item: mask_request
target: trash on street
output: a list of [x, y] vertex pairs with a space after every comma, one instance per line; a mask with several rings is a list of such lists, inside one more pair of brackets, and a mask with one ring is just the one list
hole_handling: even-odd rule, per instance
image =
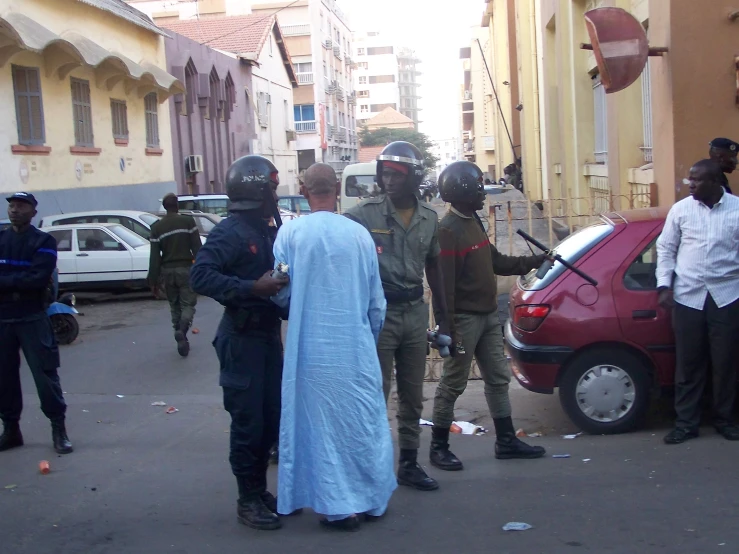
[[533, 528], [533, 526], [527, 523], [521, 522], [508, 522], [501, 528], [505, 531], [523, 531], [528, 530]]
[[163, 401], [156, 401], [151, 403], [151, 406], [162, 406], [160, 407], [166, 406], [166, 403]]
[[166, 413], [171, 415], [179, 411], [178, 409], [172, 406], [171, 405], [168, 409], [167, 407]]
[[551, 456], [553, 457], [551, 458], [559, 458], [563, 459], [570, 458], [570, 454], [555, 454]]
[[50, 465], [48, 461], [44, 460], [39, 463], [39, 469], [40, 473], [45, 475], [50, 473]]
[[422, 426], [433, 426], [433, 423], [430, 421], [424, 419], [420, 419], [418, 423]]
[[485, 434], [488, 431], [482, 427], [469, 422], [459, 421], [454, 421], [450, 429], [450, 432], [455, 433], [469, 435]]
[[580, 433], [564, 435], [563, 438], [564, 439], [570, 440], [575, 439], [579, 436], [583, 434], [583, 432], [578, 432]]

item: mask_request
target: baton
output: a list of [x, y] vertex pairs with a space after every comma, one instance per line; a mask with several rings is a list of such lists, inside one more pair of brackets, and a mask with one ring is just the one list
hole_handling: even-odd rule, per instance
[[520, 229], [516, 232], [526, 240], [558, 261], [568, 269], [572, 271], [594, 286], [598, 285], [597, 281], [585, 273], [557, 254], [550, 251], [549, 249], [536, 239], [527, 233]]

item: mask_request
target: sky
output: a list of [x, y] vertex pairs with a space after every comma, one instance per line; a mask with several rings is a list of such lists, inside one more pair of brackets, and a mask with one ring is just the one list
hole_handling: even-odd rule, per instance
[[470, 28], [481, 23], [485, 0], [337, 0], [338, 5], [349, 17], [352, 31], [377, 31], [392, 38], [393, 43], [414, 49], [422, 62], [418, 69], [423, 73], [419, 76], [421, 101], [420, 123], [419, 130], [434, 139], [457, 137], [460, 133], [459, 97], [462, 80], [462, 62], [459, 58], [459, 48], [469, 46], [472, 36]]

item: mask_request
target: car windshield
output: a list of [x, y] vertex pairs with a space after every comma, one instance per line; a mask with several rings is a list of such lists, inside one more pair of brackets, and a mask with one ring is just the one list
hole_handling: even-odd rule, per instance
[[139, 218], [144, 222], [151, 227], [154, 223], [160, 219], [158, 216], [151, 214], [140, 214]]
[[179, 209], [183, 211], [197, 211], [215, 214], [224, 217], [228, 217], [228, 209], [230, 203], [228, 199], [212, 199], [194, 198], [196, 199], [182, 200], [178, 200]]
[[150, 244], [145, 239], [121, 225], [112, 225], [107, 228], [119, 238], [125, 242], [131, 247], [136, 248]]
[[208, 235], [213, 229], [217, 224], [207, 216], [199, 216], [191, 214], [194, 218], [198, 227], [199, 234], [204, 235]]
[[372, 175], [350, 175], [346, 179], [345, 193], [347, 197], [359, 197], [361, 198], [375, 196], [379, 194], [380, 190], [376, 183], [376, 177]]
[[300, 198], [296, 198], [296, 202], [297, 206], [300, 210], [300, 212], [310, 213], [311, 209], [309, 204], [306, 198], [302, 197]]
[[[554, 248], [554, 252], [567, 261], [573, 264], [611, 233], [615, 227], [604, 220], [581, 229], [567, 237]], [[526, 290], [541, 290], [556, 280], [566, 269], [558, 260], [541, 280], [536, 275], [536, 269], [521, 277], [520, 284]]]

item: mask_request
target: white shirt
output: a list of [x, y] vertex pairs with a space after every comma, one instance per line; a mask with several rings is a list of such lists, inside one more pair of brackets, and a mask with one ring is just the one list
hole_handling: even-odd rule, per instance
[[669, 211], [662, 233], [657, 242], [658, 261], [656, 274], [658, 287], [673, 287], [675, 301], [687, 307], [702, 310], [709, 292], [719, 309], [739, 299], [739, 197], [724, 193], [719, 202], [712, 208], [690, 197], [677, 202]]

